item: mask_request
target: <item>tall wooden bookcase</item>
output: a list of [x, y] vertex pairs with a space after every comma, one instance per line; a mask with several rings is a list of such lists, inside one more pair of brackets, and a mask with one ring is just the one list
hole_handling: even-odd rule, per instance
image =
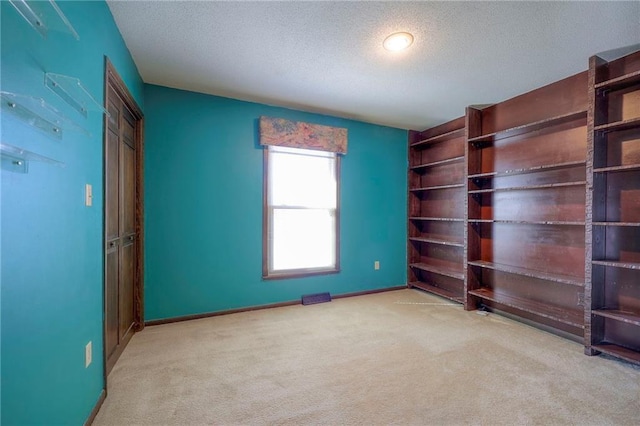
[[587, 239], [590, 246], [587, 255], [587, 273], [588, 307], [585, 315], [586, 327], [585, 337], [587, 355], [603, 352], [628, 361], [640, 364], [640, 51], [610, 62], [596, 56], [590, 58], [589, 75], [589, 93], [591, 106], [589, 110], [589, 154], [587, 166], [589, 184], [594, 188], [587, 204]]
[[469, 309], [481, 305], [509, 313], [571, 334], [581, 340], [584, 330], [585, 248], [585, 218], [587, 135], [587, 73], [585, 72], [484, 109], [467, 108], [468, 204], [468, 259], [467, 280]]
[[408, 179], [409, 185], [408, 255], [409, 259], [408, 278], [408, 286], [422, 289], [460, 303], [464, 300], [464, 228], [465, 218], [464, 199], [466, 195], [465, 182], [465, 117], [460, 118], [423, 132], [409, 132], [409, 162]]
[[640, 365], [640, 51], [611, 61], [595, 56], [590, 59], [589, 70], [506, 101], [482, 108], [468, 107], [464, 117], [424, 131], [409, 132], [409, 223], [408, 227], [409, 285], [463, 303], [468, 311], [482, 306], [529, 321], [584, 342], [586, 355], [604, 353]]

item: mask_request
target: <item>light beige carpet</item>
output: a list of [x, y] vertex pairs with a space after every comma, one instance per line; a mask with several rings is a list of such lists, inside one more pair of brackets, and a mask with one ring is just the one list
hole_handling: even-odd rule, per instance
[[471, 424], [490, 425], [563, 424], [586, 425], [640, 425], [640, 368], [611, 359], [583, 356], [583, 346], [494, 314], [483, 316], [417, 290], [401, 290], [306, 306], [291, 306], [151, 327], [134, 336], [108, 379], [108, 396], [95, 421], [95, 425], [165, 424], [180, 425], [217, 424], [221, 425], [306, 424], [339, 425], [452, 425]]

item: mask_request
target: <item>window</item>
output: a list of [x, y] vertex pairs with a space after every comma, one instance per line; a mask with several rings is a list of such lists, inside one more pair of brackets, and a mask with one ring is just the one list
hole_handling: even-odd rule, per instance
[[265, 170], [266, 170], [263, 243], [263, 277], [268, 278], [278, 278], [335, 272], [339, 272], [339, 206], [339, 174], [340, 160], [337, 154], [329, 152], [274, 146], [269, 146], [265, 151]]

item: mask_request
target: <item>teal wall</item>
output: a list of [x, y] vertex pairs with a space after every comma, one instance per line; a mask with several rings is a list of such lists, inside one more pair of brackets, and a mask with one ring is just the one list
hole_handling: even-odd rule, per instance
[[[334, 295], [404, 285], [406, 281], [406, 199], [407, 131], [320, 115], [150, 85], [145, 85], [145, 254], [145, 320], [152, 320], [295, 300], [304, 294], [328, 291]], [[342, 160], [341, 229], [341, 270], [339, 274], [273, 281], [261, 280], [263, 155], [258, 143], [258, 118], [263, 115], [348, 128], [349, 142], [348, 153]], [[373, 270], [374, 260], [380, 260], [381, 270]]]
[[[30, 27], [8, 2], [2, 1], [0, 6], [1, 20], [1, 90], [43, 98], [91, 132], [91, 137], [68, 131], [60, 141], [52, 139], [2, 113], [1, 141], [65, 162], [66, 169], [32, 161], [28, 175], [1, 171], [1, 421], [2, 425], [23, 424], [82, 424], [94, 406], [103, 387], [102, 330], [102, 216], [102, 118], [99, 112], [90, 112], [86, 120], [43, 85], [45, 71], [79, 77], [99, 103], [103, 104], [103, 80], [104, 54], [109, 57], [138, 102], [143, 107], [143, 84], [106, 4], [102, 2], [57, 2], [80, 35], [80, 41], [60, 32], [51, 32], [46, 40]], [[85, 183], [93, 184], [94, 207], [84, 207], [84, 187]], [[90, 340], [93, 345], [93, 362], [87, 369], [84, 365], [84, 347]]]

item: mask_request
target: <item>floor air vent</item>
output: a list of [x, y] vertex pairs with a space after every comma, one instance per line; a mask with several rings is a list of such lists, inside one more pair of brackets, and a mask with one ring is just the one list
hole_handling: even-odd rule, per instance
[[302, 304], [304, 305], [308, 305], [320, 303], [328, 302], [332, 301], [330, 293], [326, 292], [327, 293], [322, 293], [307, 295], [303, 295], [302, 298]]

